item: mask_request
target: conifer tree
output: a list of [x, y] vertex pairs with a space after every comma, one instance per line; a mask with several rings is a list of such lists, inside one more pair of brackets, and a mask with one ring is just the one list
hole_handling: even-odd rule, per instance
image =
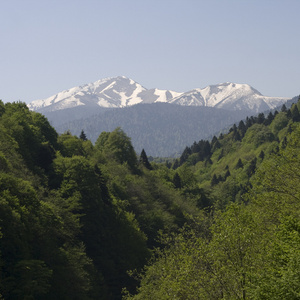
[[236, 133], [237, 129], [237, 127], [235, 123], [229, 130], [229, 132], [234, 132], [234, 135]]
[[218, 157], [218, 162], [224, 155], [224, 149], [222, 148], [220, 155]]
[[256, 169], [257, 158], [255, 156], [255, 158], [251, 160], [247, 170], [247, 174], [249, 178], [251, 176], [255, 173]]
[[211, 151], [213, 152], [217, 149], [220, 148], [221, 145], [217, 137], [215, 136], [214, 136], [210, 144]]
[[142, 149], [142, 150], [139, 161], [143, 166], [150, 170], [152, 170], [153, 169], [150, 163], [149, 162], [148, 158], [144, 149]]
[[194, 142], [192, 146], [191, 147], [191, 152], [194, 153], [198, 153], [200, 150], [199, 144], [195, 142]]
[[186, 147], [182, 154], [180, 158], [180, 162], [179, 160], [180, 165], [181, 165], [188, 159], [189, 155], [193, 154], [192, 153], [190, 148], [188, 147]]
[[274, 119], [274, 114], [273, 116], [272, 112], [270, 112], [264, 122], [264, 126], [265, 124], [267, 126], [271, 124]]
[[239, 133], [240, 131], [241, 138], [244, 137], [245, 134], [247, 129], [245, 124], [242, 119], [239, 123], [238, 127]]
[[283, 104], [281, 108], [281, 112], [287, 112], [287, 108], [285, 104]]
[[281, 147], [282, 149], [286, 148], [287, 144], [287, 140], [286, 136], [285, 136], [282, 141], [281, 143]]
[[210, 157], [211, 155], [211, 148], [210, 143], [206, 140], [203, 145], [203, 150], [204, 158]]
[[217, 174], [214, 174], [211, 180], [211, 186], [217, 185], [219, 182], [219, 180], [217, 176], [215, 175]]
[[262, 150], [259, 155], [259, 159], [260, 157], [263, 161], [265, 155], [263, 150]]
[[172, 167], [174, 170], [178, 168], [179, 166], [179, 162], [177, 158], [174, 162]]
[[241, 136], [238, 130], [237, 130], [234, 135], [234, 140], [239, 141], [241, 140]]
[[181, 189], [182, 185], [181, 178], [177, 172], [176, 172], [173, 178], [173, 183], [175, 187], [175, 188], [180, 189]]
[[165, 163], [165, 165], [169, 170], [172, 166], [172, 163], [167, 160]]
[[211, 143], [211, 147], [213, 147], [213, 146], [217, 141], [218, 140], [216, 136], [213, 136]]
[[231, 174], [229, 170], [227, 170], [224, 177], [225, 181], [227, 178], [227, 176], [228, 178]]
[[84, 141], [88, 140], [87, 139], [86, 135], [83, 130], [82, 130], [80, 134], [80, 139]]
[[239, 157], [239, 159], [235, 167], [236, 169], [243, 168], [244, 165], [243, 164], [241, 159]]
[[259, 124], [263, 124], [265, 120], [265, 118], [264, 113], [259, 113], [257, 119], [257, 123]]
[[296, 104], [293, 104], [292, 108], [291, 109], [292, 118], [293, 122], [299, 122], [300, 120], [300, 116], [298, 108]]

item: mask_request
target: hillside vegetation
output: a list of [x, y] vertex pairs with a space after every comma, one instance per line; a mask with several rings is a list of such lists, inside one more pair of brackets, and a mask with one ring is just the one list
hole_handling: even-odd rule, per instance
[[214, 134], [219, 132], [226, 127], [246, 117], [251, 112], [247, 111], [233, 111], [209, 107], [184, 106], [166, 103], [155, 103], [151, 104], [140, 104], [124, 108], [111, 109], [97, 115], [95, 109], [95, 115], [58, 125], [57, 121], [53, 121], [53, 126], [61, 133], [68, 131], [78, 136], [83, 129], [88, 138], [94, 143], [102, 131], [112, 131], [117, 127], [121, 127], [131, 139], [135, 149], [139, 154], [144, 148], [149, 156], [160, 157], [169, 157], [173, 156], [177, 157], [182, 152], [186, 145], [191, 144], [194, 140], [205, 139], [210, 137]]
[[78, 137], [67, 132], [59, 136], [43, 115], [29, 111], [24, 103], [1, 103], [0, 109], [0, 293], [4, 299], [127, 299], [298, 299], [300, 292], [299, 276], [300, 234], [299, 186], [300, 182], [300, 103], [294, 104], [288, 110], [284, 105], [281, 111], [249, 118], [232, 127], [228, 133], [215, 137], [211, 141], [201, 140], [186, 148], [180, 157], [173, 162], [159, 163], [150, 162], [145, 151], [137, 155], [129, 138], [121, 128], [101, 132], [94, 144], [86, 138], [84, 131]]
[[241, 121], [238, 126], [233, 126], [228, 134], [213, 138], [211, 142], [201, 141], [186, 148], [180, 159], [174, 163], [182, 193], [199, 197], [197, 203], [207, 214], [185, 224], [179, 234], [163, 235], [161, 241], [166, 246], [156, 250], [156, 258], [148, 265], [140, 275], [141, 283], [136, 296], [126, 295], [125, 299], [299, 299], [300, 291], [299, 277], [300, 233], [300, 197], [299, 193], [300, 179], [300, 117], [299, 112], [300, 102], [287, 109], [284, 105], [280, 112], [270, 113], [266, 118], [262, 113], [255, 118], [247, 118], [245, 123]]

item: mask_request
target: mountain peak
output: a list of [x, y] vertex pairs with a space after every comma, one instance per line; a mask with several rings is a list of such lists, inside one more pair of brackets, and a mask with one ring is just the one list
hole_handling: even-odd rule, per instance
[[91, 83], [69, 89], [61, 92], [46, 99], [38, 100], [33, 101], [28, 105], [30, 109], [42, 112], [49, 111], [54, 111], [82, 106], [89, 107], [96, 107], [113, 108], [130, 106], [140, 103], [146, 103], [165, 102], [188, 106], [205, 106], [221, 108], [232, 110], [249, 110], [255, 112], [261, 111], [278, 106], [288, 100], [287, 98], [271, 97], [264, 96], [248, 84], [242, 84], [227, 82], [208, 86], [204, 88], [197, 88], [187, 92], [183, 93], [167, 90], [162, 90], [155, 88], [149, 90], [133, 80], [124, 76], [118, 76], [101, 79]]

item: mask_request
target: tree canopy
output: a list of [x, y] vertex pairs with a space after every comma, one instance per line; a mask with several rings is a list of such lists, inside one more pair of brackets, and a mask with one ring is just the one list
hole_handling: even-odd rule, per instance
[[238, 123], [227, 132], [213, 137], [211, 141], [201, 140], [186, 147], [178, 159], [165, 162], [149, 161], [144, 149], [138, 157], [128, 135], [120, 128], [107, 132], [100, 132], [95, 145], [87, 139], [84, 132], [78, 137], [68, 132], [59, 135], [44, 116], [31, 111], [21, 102], [4, 104], [0, 101], [0, 298], [7, 299], [214, 299], [299, 299], [300, 231], [300, 143], [299, 102], [274, 114], [254, 116]]

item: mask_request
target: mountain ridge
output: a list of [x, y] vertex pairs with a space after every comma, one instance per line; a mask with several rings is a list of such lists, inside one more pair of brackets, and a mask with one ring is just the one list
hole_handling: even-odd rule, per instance
[[29, 109], [44, 113], [45, 112], [56, 111], [81, 106], [92, 107], [114, 108], [131, 106], [136, 104], [164, 102], [188, 106], [205, 106], [235, 110], [249, 110], [255, 113], [276, 107], [286, 102], [290, 98], [264, 96], [254, 88], [247, 84], [240, 84], [228, 82], [208, 86], [204, 88], [198, 88], [185, 92], [178, 92], [170, 90], [164, 90], [156, 88], [151, 89], [147, 89], [140, 84], [133, 80], [124, 76], [118, 76], [101, 79], [91, 83], [75, 87], [65, 90], [45, 99], [35, 100], [28, 104]]
[[209, 107], [195, 106], [197, 107], [184, 106], [168, 103], [158, 103], [140, 104], [123, 108], [108, 109], [104, 112], [91, 116], [56, 125], [56, 129], [59, 133], [63, 133], [69, 130], [73, 134], [79, 136], [83, 129], [88, 139], [95, 143], [101, 132], [111, 132], [117, 127], [122, 128], [131, 139], [135, 149], [139, 154], [144, 149], [148, 155], [156, 157], [177, 157], [184, 149], [188, 145], [201, 139], [207, 139], [218, 133], [235, 122], [245, 118], [248, 114], [244, 111], [231, 111]]

